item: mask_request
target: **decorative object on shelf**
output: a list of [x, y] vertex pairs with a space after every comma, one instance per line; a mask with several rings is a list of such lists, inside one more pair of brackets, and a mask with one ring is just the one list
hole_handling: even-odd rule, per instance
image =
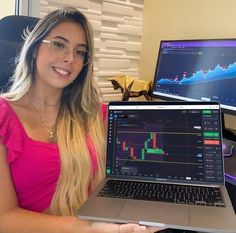
[[122, 94], [122, 101], [128, 101], [129, 99], [130, 98], [135, 97], [139, 97], [143, 95], [146, 99], [147, 101], [151, 101], [152, 99], [151, 95], [152, 87], [152, 81], [148, 81], [140, 80], [130, 76], [126, 75], [121, 75], [119, 76], [115, 76], [108, 79], [109, 80], [110, 80], [115, 90], [120, 89], [120, 90]]

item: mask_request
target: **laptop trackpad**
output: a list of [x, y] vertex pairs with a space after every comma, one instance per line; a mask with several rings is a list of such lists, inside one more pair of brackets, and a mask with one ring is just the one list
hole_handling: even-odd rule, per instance
[[108, 219], [111, 221], [117, 221], [119, 214], [126, 200], [122, 199], [104, 198], [98, 198], [94, 197], [96, 198], [90, 198], [79, 210], [78, 215], [81, 219], [98, 220], [106, 221]]
[[162, 223], [169, 224], [174, 225], [172, 224], [187, 226], [189, 225], [189, 210], [188, 206], [184, 205], [173, 204], [157, 202], [145, 201], [140, 201], [130, 200], [125, 202], [124, 208], [123, 208], [119, 217], [120, 219], [124, 219], [138, 221], [146, 221]]

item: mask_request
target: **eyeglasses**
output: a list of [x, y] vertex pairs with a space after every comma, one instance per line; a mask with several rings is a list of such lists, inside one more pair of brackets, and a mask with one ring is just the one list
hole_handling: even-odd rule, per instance
[[[70, 50], [66, 43], [63, 42], [59, 40], [42, 40], [43, 43], [48, 43], [52, 53], [56, 56], [60, 57], [64, 57], [71, 52], [70, 51]], [[90, 59], [89, 52], [82, 46], [79, 47], [73, 50], [73, 56], [75, 61], [84, 65], [86, 65], [89, 63]]]

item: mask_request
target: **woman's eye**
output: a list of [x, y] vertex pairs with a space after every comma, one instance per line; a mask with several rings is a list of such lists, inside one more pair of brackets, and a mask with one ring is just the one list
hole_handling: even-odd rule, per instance
[[87, 52], [86, 51], [76, 50], [76, 55], [81, 57], [84, 58], [85, 57]]
[[61, 49], [62, 49], [66, 46], [61, 42], [55, 41], [52, 41], [53, 45], [53, 47]]

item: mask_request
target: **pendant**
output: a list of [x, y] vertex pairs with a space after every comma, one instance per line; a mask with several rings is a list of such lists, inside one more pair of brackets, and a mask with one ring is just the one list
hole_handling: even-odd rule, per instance
[[56, 140], [56, 136], [54, 132], [52, 131], [50, 131], [49, 134], [49, 139], [51, 142], [55, 142]]

